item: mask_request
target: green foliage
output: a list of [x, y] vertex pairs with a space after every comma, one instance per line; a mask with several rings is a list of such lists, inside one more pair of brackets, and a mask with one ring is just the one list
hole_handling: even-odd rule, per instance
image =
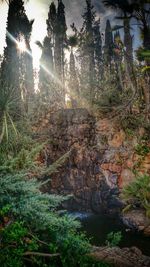
[[89, 257], [85, 257], [84, 262], [79, 266], [86, 267], [111, 267], [113, 266], [105, 262], [101, 261], [102, 262], [99, 261]]
[[13, 118], [15, 114], [15, 104], [16, 100], [14, 88], [10, 87], [9, 87], [0, 80], [0, 93], [1, 91], [0, 98], [0, 145], [2, 142], [4, 138], [5, 140], [6, 138], [7, 142], [10, 136], [12, 130], [14, 134], [16, 137], [18, 134]]
[[[23, 141], [17, 148], [13, 149], [7, 160], [2, 161], [2, 165], [0, 165], [0, 222], [1, 227], [0, 234], [1, 243], [0, 244], [0, 262], [2, 267], [19, 267], [28, 266], [28, 261], [34, 266], [54, 266], [52, 267], [61, 266], [68, 267], [72, 266], [76, 267], [77, 265], [85, 267], [91, 266], [96, 267], [108, 266], [103, 263], [95, 262], [91, 259], [88, 259], [86, 255], [90, 252], [90, 244], [87, 238], [83, 234], [79, 234], [77, 231], [81, 224], [68, 215], [60, 216], [59, 209], [60, 203], [68, 198], [44, 193], [41, 192], [41, 186], [46, 183], [49, 179], [44, 182], [40, 182], [36, 179], [31, 178], [39, 170], [39, 176], [54, 173], [63, 164], [70, 154], [70, 151], [64, 155], [48, 168], [44, 167], [38, 167], [35, 161], [36, 155], [43, 149], [43, 144], [37, 145], [31, 141], [29, 144]], [[45, 256], [43, 255], [53, 255], [50, 258]], [[2, 150], [0, 155], [3, 155]]]
[[125, 207], [122, 211], [122, 213], [127, 213], [132, 207], [132, 205], [130, 204], [126, 206]]
[[[29, 180], [22, 175], [2, 174], [0, 177], [0, 197], [1, 217], [7, 218], [7, 225], [4, 223], [1, 233], [0, 232], [2, 242], [1, 243], [2, 248], [1, 253], [2, 253], [1, 262], [5, 266], [23, 266], [23, 254], [27, 251], [43, 252], [48, 249], [37, 245], [36, 237], [37, 233], [43, 241], [49, 243], [49, 252], [47, 253], [61, 252], [61, 261], [64, 267], [67, 262], [68, 266], [73, 263], [76, 267], [76, 263], [81, 260], [82, 256], [89, 251], [90, 246], [88, 241], [84, 236], [77, 234], [76, 230], [79, 226], [79, 223], [72, 218], [66, 215], [64, 216], [59, 216], [59, 212], [57, 212], [57, 208], [64, 198], [63, 197], [40, 193], [40, 183], [35, 180]], [[36, 238], [30, 241], [27, 247], [26, 240], [28, 240], [30, 232]], [[13, 259], [11, 264], [11, 258], [13, 254]], [[74, 257], [70, 256], [74, 254]], [[41, 264], [36, 266], [42, 266]]]
[[[58, 266], [58, 263], [61, 263], [61, 266], [68, 267], [72, 266], [74, 267], [78, 266], [87, 267], [106, 267], [111, 266], [103, 262], [96, 261], [86, 254], [90, 252], [90, 245], [88, 240], [84, 234], [77, 234], [75, 227], [70, 228], [71, 218], [64, 217], [61, 223], [61, 227], [59, 227], [57, 221], [53, 227], [51, 226], [44, 231], [38, 229], [35, 233], [32, 226], [29, 227], [27, 222], [20, 221], [12, 219], [7, 213], [8, 207], [5, 208], [5, 216], [7, 215], [7, 223], [1, 227], [0, 233], [1, 241], [0, 260], [1, 266], [6, 267], [19, 267], [28, 266], [28, 260], [31, 261], [34, 266], [54, 266], [54, 267]], [[45, 253], [47, 255], [52, 255], [50, 259], [45, 259], [44, 257]], [[69, 224], [68, 228], [66, 227], [65, 220]], [[31, 258], [27, 257], [31, 254]]]
[[1, 166], [0, 165], [0, 169], [5, 170], [6, 170], [9, 172], [19, 171], [24, 170], [35, 169], [37, 164], [36, 165], [35, 160], [38, 154], [42, 149], [44, 145], [45, 144], [39, 145], [35, 144], [31, 150], [28, 150], [24, 148], [21, 149], [15, 157], [12, 153], [12, 155], [10, 155], [8, 160], [5, 159], [5, 163]]
[[115, 75], [111, 74], [112, 75], [107, 74], [107, 76], [102, 78], [104, 79], [101, 81], [100, 88], [98, 88], [98, 93], [97, 91], [96, 97], [94, 101], [94, 108], [101, 111], [102, 112], [108, 113], [112, 111], [115, 108], [122, 104], [122, 97], [121, 93], [118, 89], [118, 82], [116, 79]]
[[126, 127], [125, 132], [128, 137], [134, 137], [134, 133], [135, 134], [133, 130], [128, 128], [127, 129]]
[[69, 235], [64, 238], [60, 236], [59, 239], [59, 245], [62, 253], [61, 257], [62, 263], [64, 267], [70, 267], [70, 266], [74, 267], [78, 265], [81, 266], [84, 264], [85, 259], [84, 255], [89, 252], [90, 252], [90, 248], [89, 243], [85, 236], [82, 234], [76, 234], [76, 236], [74, 231], [73, 231], [69, 233]]
[[145, 142], [144, 143], [138, 144], [135, 148], [136, 153], [141, 156], [146, 156], [150, 151], [150, 146], [149, 148]]
[[[8, 175], [0, 174], [0, 197], [1, 195], [0, 203], [0, 207], [3, 207], [7, 205], [11, 205], [11, 210], [15, 216], [28, 222], [33, 227], [37, 228], [42, 227], [40, 228], [44, 229], [49, 226], [53, 226], [57, 220], [58, 215], [54, 211], [64, 198], [60, 196], [55, 196], [47, 194], [42, 194], [40, 190], [40, 183], [34, 179], [30, 179], [26, 178], [23, 174], [13, 175], [12, 174]], [[63, 220], [61, 217], [60, 221]], [[59, 221], [59, 217], [58, 220]]]
[[27, 120], [22, 120], [15, 123], [17, 134], [17, 136], [15, 133], [10, 124], [8, 124], [8, 133], [9, 131], [8, 139], [7, 139], [4, 137], [1, 143], [0, 148], [0, 166], [4, 165], [7, 161], [12, 161], [12, 159], [16, 158], [21, 151], [22, 150], [26, 150], [30, 151], [34, 148], [37, 147], [37, 143], [31, 138], [30, 128], [29, 124]]
[[144, 123], [144, 120], [142, 116], [135, 116], [135, 114], [126, 114], [122, 117], [121, 122], [121, 124], [122, 128], [126, 130], [127, 129], [132, 130], [130, 131], [134, 131], [140, 126]]
[[10, 222], [7, 227], [3, 228], [2, 229], [0, 232], [1, 240], [2, 240], [1, 244], [0, 255], [0, 260], [1, 266], [6, 267], [15, 267], [15, 266], [19, 267], [23, 266], [23, 254], [26, 248], [28, 249], [28, 246], [26, 242], [25, 238], [28, 232], [28, 230], [24, 227], [23, 223], [17, 221], [15, 222]]
[[148, 71], [150, 71], [150, 66], [146, 66], [142, 68], [142, 72], [144, 72], [144, 73]]
[[122, 238], [122, 234], [120, 231], [115, 233], [113, 232], [109, 233], [107, 236], [106, 245], [112, 247], [119, 245], [120, 242]]
[[11, 207], [11, 205], [7, 204], [6, 206], [2, 207], [2, 209], [0, 211], [0, 216], [2, 217], [8, 213]]
[[[69, 157], [71, 151], [69, 151], [66, 153], [57, 160], [51, 165], [47, 168], [45, 169], [43, 169], [43, 172], [41, 169], [41, 175], [46, 175], [46, 174], [50, 175], [54, 173], [58, 172], [58, 170], [66, 161]], [[49, 179], [44, 182], [41, 184], [43, 185], [49, 182], [51, 180]]]
[[69, 35], [68, 41], [68, 45], [73, 48], [74, 47], [76, 47], [78, 43], [78, 40], [76, 35], [75, 34], [70, 36]]
[[136, 51], [136, 55], [139, 61], [149, 60], [150, 58], [150, 50], [147, 50], [142, 47], [141, 47]]
[[136, 203], [140, 204], [142, 208], [143, 208], [146, 210], [146, 214], [149, 218], [150, 216], [150, 176], [145, 174], [146, 175], [138, 176], [134, 182], [130, 183], [127, 187], [123, 189], [123, 198], [129, 202], [133, 204]]
[[[77, 230], [81, 224], [68, 215], [60, 216], [58, 207], [62, 201], [66, 199], [65, 197], [46, 194], [41, 192], [41, 183], [34, 179], [28, 178], [32, 173], [32, 169], [33, 163], [31, 163], [35, 155], [36, 149], [33, 148], [28, 155], [31, 160], [26, 160], [26, 157], [21, 157], [22, 149], [17, 157], [8, 161], [7, 168], [1, 165], [0, 184], [0, 218], [2, 229], [0, 233], [1, 241], [0, 263], [4, 267], [16, 267], [27, 266], [25, 258], [32, 261], [37, 266], [49, 266], [49, 262], [52, 262], [53, 266], [58, 266], [58, 259], [47, 260], [45, 257], [36, 255], [31, 257], [24, 256], [26, 252], [34, 251], [36, 253], [60, 253], [59, 260], [63, 266], [75, 264], [74, 266], [84, 258], [84, 256], [89, 250], [90, 246], [88, 241], [83, 235], [77, 234]], [[47, 168], [51, 173], [59, 167], [66, 158], [64, 156], [56, 162], [52, 168]], [[22, 159], [23, 165], [18, 164], [18, 159]], [[42, 175], [44, 172], [42, 168]], [[38, 241], [40, 237], [41, 242]]]

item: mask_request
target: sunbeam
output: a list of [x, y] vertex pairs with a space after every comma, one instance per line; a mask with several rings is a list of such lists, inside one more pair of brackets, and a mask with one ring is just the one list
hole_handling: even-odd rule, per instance
[[21, 51], [19, 52], [25, 52], [26, 50], [26, 45], [24, 40], [20, 40], [17, 45], [19, 50]]
[[[9, 39], [13, 41], [17, 46], [21, 52], [24, 52], [28, 54], [33, 60], [33, 56], [31, 52], [31, 51], [28, 50], [25, 44], [25, 42], [23, 39], [21, 42], [16, 40], [12, 35], [13, 34], [10, 34], [7, 30], [7, 33], [6, 33]], [[41, 68], [54, 80], [54, 82], [58, 84], [61, 88], [65, 89], [65, 87], [60, 79], [57, 78], [59, 77], [57, 77], [42, 64], [39, 63]]]

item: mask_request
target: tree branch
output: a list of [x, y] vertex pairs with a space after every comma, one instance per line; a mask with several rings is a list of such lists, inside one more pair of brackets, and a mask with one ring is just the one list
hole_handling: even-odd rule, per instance
[[56, 257], [60, 256], [60, 253], [50, 254], [46, 253], [34, 252], [28, 252], [30, 251], [26, 252], [22, 255], [27, 256], [35, 256], [48, 257]]

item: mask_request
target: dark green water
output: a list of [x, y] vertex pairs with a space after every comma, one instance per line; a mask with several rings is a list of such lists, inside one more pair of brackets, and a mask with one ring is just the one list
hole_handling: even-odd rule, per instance
[[104, 245], [107, 237], [107, 234], [111, 232], [116, 232], [121, 231], [122, 233], [122, 240], [119, 245], [121, 247], [130, 247], [135, 246], [139, 248], [143, 253], [144, 254], [150, 256], [150, 237], [143, 236], [143, 235], [136, 232], [132, 232], [127, 230], [121, 222], [118, 217], [111, 217], [111, 218], [104, 215], [81, 214], [81, 216], [75, 216], [80, 219], [82, 223], [82, 227], [85, 232], [86, 232], [87, 236], [91, 238], [91, 243], [94, 245]]

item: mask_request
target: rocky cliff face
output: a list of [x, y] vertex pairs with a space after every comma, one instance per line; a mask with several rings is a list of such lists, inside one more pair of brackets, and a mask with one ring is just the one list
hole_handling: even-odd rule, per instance
[[[116, 212], [122, 205], [122, 204], [119, 198], [119, 189], [135, 179], [134, 175], [130, 169], [134, 167], [138, 157], [134, 151], [133, 147], [137, 144], [137, 137], [132, 137], [127, 140], [127, 137], [123, 130], [115, 123], [107, 119], [97, 119], [90, 115], [86, 109], [67, 109], [65, 110], [61, 110], [52, 114], [45, 114], [45, 117], [33, 127], [33, 131], [37, 133], [44, 140], [48, 140], [48, 143], [43, 154], [43, 160], [46, 160], [47, 165], [50, 165], [67, 152], [70, 151], [70, 156], [59, 170], [59, 172], [53, 175], [50, 184], [45, 188], [48, 192], [67, 195], [74, 195], [71, 199], [64, 204], [66, 208], [73, 210], [101, 212], [103, 210], [109, 210], [109, 212]], [[144, 160], [141, 170], [145, 167], [150, 170], [150, 159], [148, 162], [148, 156], [147, 154], [146, 164]], [[143, 134], [141, 128], [139, 134]]]

